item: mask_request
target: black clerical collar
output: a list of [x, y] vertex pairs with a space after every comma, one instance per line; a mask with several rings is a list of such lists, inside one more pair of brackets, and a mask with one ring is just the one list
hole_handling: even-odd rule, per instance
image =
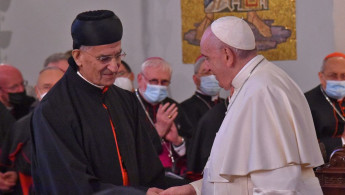
[[197, 90], [195, 93], [195, 95], [197, 95], [202, 98], [206, 101], [211, 102], [219, 99], [219, 96], [218, 95], [214, 96], [211, 96], [203, 94], [200, 90]]

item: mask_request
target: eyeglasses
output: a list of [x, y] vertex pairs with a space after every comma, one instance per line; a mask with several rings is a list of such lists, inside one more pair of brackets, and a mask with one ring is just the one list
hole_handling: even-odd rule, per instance
[[124, 59], [124, 58], [127, 54], [125, 52], [121, 51], [121, 53], [113, 55], [101, 55], [97, 57], [94, 56], [88, 52], [87, 52], [83, 50], [80, 51], [82, 51], [93, 57], [103, 64], [109, 64], [112, 60], [113, 58], [118, 62]]
[[27, 86], [28, 82], [29, 81], [24, 80], [24, 81], [18, 84], [12, 85], [14, 86], [6, 87], [0, 87], [0, 88], [4, 88], [5, 89], [9, 92], [13, 92], [17, 91], [17, 89], [21, 87], [25, 88]]
[[157, 85], [168, 86], [170, 85], [170, 81], [168, 80], [163, 80], [153, 79], [149, 79], [142, 73], [141, 73], [145, 79], [149, 82], [149, 84], [153, 85]]

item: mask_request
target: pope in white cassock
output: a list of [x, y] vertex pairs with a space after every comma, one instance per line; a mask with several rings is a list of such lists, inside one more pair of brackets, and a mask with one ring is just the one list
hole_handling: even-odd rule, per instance
[[233, 91], [225, 118], [216, 136], [209, 159], [204, 169], [203, 179], [184, 186], [170, 188], [161, 194], [190, 194], [221, 195], [229, 194], [238, 195], [286, 195], [315, 195], [323, 194], [318, 180], [314, 175], [313, 168], [324, 164], [317, 140], [312, 118], [308, 104], [302, 92], [293, 80], [281, 69], [267, 60], [261, 55], [257, 55], [254, 35], [248, 24], [244, 20], [231, 16], [227, 16], [218, 19], [206, 30], [201, 39], [201, 52], [207, 59], [207, 65], [215, 75], [221, 87], [228, 90]]

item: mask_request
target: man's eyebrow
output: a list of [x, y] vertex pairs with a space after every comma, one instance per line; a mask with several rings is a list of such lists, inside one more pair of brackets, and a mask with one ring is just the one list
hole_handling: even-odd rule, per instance
[[[112, 56], [112, 54], [99, 54], [99, 56]], [[115, 55], [118, 55], [122, 53], [123, 52], [122, 48], [119, 52], [115, 53]]]

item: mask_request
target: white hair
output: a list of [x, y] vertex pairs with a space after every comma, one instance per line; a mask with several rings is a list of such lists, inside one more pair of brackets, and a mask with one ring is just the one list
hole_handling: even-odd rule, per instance
[[168, 71], [170, 74], [171, 76], [172, 72], [172, 69], [169, 63], [164, 60], [164, 59], [157, 57], [151, 57], [144, 61], [141, 66], [141, 72], [144, 73], [147, 67], [157, 67], [164, 71]]
[[197, 74], [200, 69], [201, 66], [206, 59], [206, 57], [205, 56], [201, 56], [196, 62], [194, 65], [194, 74]]

